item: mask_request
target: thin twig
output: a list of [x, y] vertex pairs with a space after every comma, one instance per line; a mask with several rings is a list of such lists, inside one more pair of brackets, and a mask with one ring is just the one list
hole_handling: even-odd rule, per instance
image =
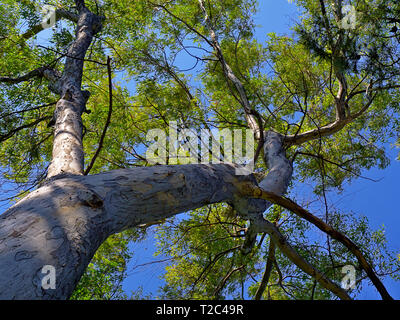
[[111, 121], [112, 111], [113, 102], [112, 83], [111, 59], [109, 56], [107, 59], [107, 68], [109, 84], [109, 106], [108, 113], [105, 125], [102, 134], [100, 138], [98, 147], [90, 163], [84, 173], [84, 175], [90, 174], [89, 173], [93, 166], [103, 146], [104, 141], [107, 130]]
[[349, 251], [355, 255], [358, 261], [384, 300], [394, 300], [387, 291], [383, 284], [374, 271], [372, 267], [368, 262], [357, 245], [352, 242], [349, 238], [306, 210], [296, 203], [289, 199], [277, 195], [271, 192], [266, 191], [256, 186], [252, 186], [245, 184], [243, 190], [244, 195], [254, 198], [260, 198], [279, 205], [287, 209], [316, 226], [316, 227], [344, 245]]
[[255, 295], [255, 300], [260, 300], [268, 284], [270, 277], [273, 265], [273, 263], [275, 259], [275, 242], [270, 239], [268, 255], [267, 261], [264, 273], [260, 284]]

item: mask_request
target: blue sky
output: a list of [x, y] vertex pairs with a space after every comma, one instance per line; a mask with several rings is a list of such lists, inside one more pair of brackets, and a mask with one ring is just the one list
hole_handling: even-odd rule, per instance
[[[400, 149], [395, 149], [387, 146], [388, 154], [391, 160], [391, 164], [388, 168], [381, 170], [374, 168], [364, 173], [365, 176], [380, 181], [376, 182], [363, 179], [359, 179], [348, 187], [348, 191], [342, 195], [337, 197], [339, 202], [339, 207], [364, 215], [368, 218], [371, 226], [374, 230], [383, 226], [385, 227], [385, 232], [389, 247], [393, 249], [396, 253], [400, 253], [400, 235], [399, 231], [400, 221], [400, 210], [396, 200], [399, 195], [400, 167], [400, 162], [396, 160]], [[400, 283], [388, 279], [384, 282], [389, 293], [396, 299], [400, 299]], [[360, 298], [367, 299], [379, 299], [380, 297], [374, 288], [369, 288], [368, 290], [364, 290]]]
[[[330, 194], [329, 198], [335, 205], [344, 210], [350, 210], [355, 213], [364, 215], [368, 218], [373, 229], [377, 229], [384, 225], [388, 242], [390, 248], [400, 254], [400, 234], [397, 230], [400, 226], [400, 210], [396, 200], [399, 195], [398, 186], [400, 179], [400, 162], [396, 160], [399, 150], [387, 145], [388, 154], [391, 160], [391, 165], [384, 170], [372, 169], [362, 175], [378, 180], [377, 182], [361, 179], [354, 180], [341, 195]], [[157, 289], [162, 283], [159, 277], [167, 263], [153, 263], [165, 257], [154, 257], [154, 238], [150, 232], [148, 239], [140, 243], [134, 243], [130, 246], [135, 254], [128, 268], [128, 277], [124, 283], [124, 289], [129, 292], [142, 286], [144, 294], [151, 293], [156, 294]], [[259, 26], [256, 35], [259, 41], [266, 39], [266, 34], [270, 32], [285, 33], [290, 33], [289, 28], [296, 21], [297, 11], [295, 4], [289, 4], [287, 0], [260, 0], [260, 9], [255, 19], [255, 23]], [[384, 282], [390, 294], [396, 299], [400, 299], [400, 284], [393, 281], [389, 280]], [[365, 299], [379, 299], [380, 297], [374, 288], [366, 288], [358, 298]], [[45, 42], [48, 38], [50, 32], [46, 31], [40, 34], [38, 42]], [[8, 204], [0, 203], [0, 209], [6, 210]]]
[[[397, 230], [400, 226], [400, 214], [396, 200], [399, 194], [398, 187], [398, 181], [400, 181], [400, 162], [396, 160], [399, 150], [387, 145], [388, 156], [391, 160], [391, 165], [383, 170], [374, 168], [362, 174], [379, 182], [375, 182], [365, 179], [357, 179], [347, 186], [342, 194], [329, 194], [329, 200], [341, 209], [353, 212], [367, 217], [373, 230], [384, 226], [389, 248], [400, 254], [400, 234]], [[158, 286], [164, 283], [158, 278], [167, 262], [159, 263], [152, 263], [165, 257], [154, 257], [154, 240], [151, 233], [143, 243], [133, 245], [134, 257], [128, 269], [129, 276], [124, 283], [124, 289], [130, 291], [142, 286], [143, 292], [156, 294]], [[259, 41], [265, 40], [267, 33], [274, 32], [281, 34], [291, 34], [290, 28], [297, 20], [298, 13], [296, 6], [285, 0], [261, 0], [259, 6], [259, 11], [255, 19], [257, 30], [256, 36]], [[389, 279], [384, 282], [390, 294], [396, 299], [400, 299], [400, 284]], [[380, 296], [373, 287], [366, 286], [358, 298], [363, 299], [380, 299]], [[136, 267], [143, 264], [143, 267]]]

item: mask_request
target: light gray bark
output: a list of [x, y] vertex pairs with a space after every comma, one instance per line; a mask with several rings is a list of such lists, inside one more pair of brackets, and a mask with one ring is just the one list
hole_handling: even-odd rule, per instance
[[[286, 157], [284, 148], [283, 147], [283, 136], [275, 132], [270, 131], [268, 132], [264, 132], [264, 156], [266, 164], [268, 165], [269, 171], [265, 178], [261, 181], [259, 185], [263, 190], [275, 193], [275, 194], [280, 196], [284, 195], [287, 191], [288, 186], [292, 177], [293, 168], [290, 162]], [[243, 250], [246, 254], [252, 249], [255, 243], [257, 235], [260, 231], [258, 228], [257, 223], [259, 216], [251, 217], [253, 216], [246, 216], [250, 221], [250, 226], [247, 232], [246, 239], [243, 245]], [[266, 210], [272, 205], [270, 202], [266, 202]]]
[[[173, 215], [213, 203], [228, 202], [239, 212], [242, 217], [250, 220], [256, 233], [267, 232], [282, 252], [305, 272], [313, 276], [325, 287], [344, 299], [348, 298], [347, 294], [304, 260], [291, 246], [275, 226], [263, 218], [262, 214], [269, 204], [263, 200], [244, 198], [242, 191], [244, 185], [257, 185], [253, 175], [236, 175], [235, 166], [228, 164], [159, 166], [117, 170], [90, 176], [73, 175], [57, 176], [16, 204], [0, 216], [0, 299], [65, 299], [70, 296], [87, 266], [100, 244], [110, 235], [143, 224], [150, 224]], [[54, 266], [56, 271], [56, 288], [44, 290], [42, 286], [43, 275], [42, 268], [46, 265]]]
[[54, 131], [53, 154], [52, 161], [48, 170], [48, 178], [64, 173], [77, 174], [83, 174], [84, 170], [84, 156], [82, 140], [82, 120], [81, 116], [86, 109], [86, 103], [89, 97], [89, 92], [81, 90], [83, 71], [84, 58], [95, 34], [101, 30], [101, 18], [95, 15], [85, 7], [83, 1], [76, 1], [79, 14], [76, 31], [76, 38], [69, 48], [68, 51], [63, 73], [57, 84], [57, 90], [61, 98], [57, 103], [54, 116], [55, 122]]
[[[253, 175], [235, 175], [235, 166], [228, 164], [169, 166], [160, 166], [118, 170], [90, 176], [83, 176], [82, 116], [89, 94], [81, 90], [84, 57], [95, 33], [101, 29], [101, 18], [91, 13], [85, 6], [83, 0], [76, 0], [77, 20], [76, 38], [69, 49], [63, 73], [59, 75], [46, 70], [38, 70], [53, 82], [50, 87], [62, 98], [57, 103], [54, 117], [55, 129], [52, 159], [45, 184], [16, 204], [0, 216], [0, 299], [65, 299], [70, 296], [96, 250], [107, 237], [114, 233], [143, 224], [150, 224], [173, 215], [213, 203], [226, 202], [231, 204], [243, 218], [250, 220], [249, 238], [253, 238], [260, 232], [267, 232], [282, 252], [307, 273], [315, 277], [324, 286], [346, 300], [348, 295], [327, 279], [299, 256], [276, 227], [264, 219], [262, 214], [270, 204], [260, 199], [248, 199], [242, 195], [243, 184], [256, 185]], [[292, 173], [292, 166], [285, 156], [282, 136], [272, 132], [265, 132], [264, 152], [269, 168], [269, 173], [260, 185], [264, 190], [281, 195], [286, 192]], [[234, 83], [241, 95], [249, 124], [257, 136], [259, 127], [250, 111], [245, 92], [229, 67], [225, 62], [225, 70], [229, 79]], [[56, 289], [43, 289], [42, 284], [42, 269], [46, 264], [56, 268]], [[214, 47], [219, 50], [218, 42], [215, 38]], [[20, 79], [6, 79], [12, 83]]]
[[290, 162], [286, 157], [285, 151], [283, 147], [283, 136], [274, 132], [271, 131], [264, 133], [264, 156], [268, 165], [269, 171], [266, 177], [261, 181], [259, 186], [264, 190], [274, 193], [278, 195], [284, 195], [287, 191], [288, 186], [292, 177], [293, 168]]
[[[221, 202], [228, 202], [235, 206], [241, 183], [245, 182], [256, 183], [254, 176], [235, 176], [235, 166], [225, 164], [208, 165], [160, 166], [120, 170], [89, 176], [68, 176], [50, 180], [44, 185], [23, 199], [0, 216], [0, 299], [65, 299], [69, 297], [98, 247], [111, 234], [142, 224], [151, 223], [167, 217], [212, 203]], [[44, 265], [53, 265], [56, 270], [56, 289], [43, 290], [41, 282], [44, 276], [41, 272]], [[265, 208], [265, 200], [249, 199], [246, 204], [240, 200], [240, 206], [244, 211], [246, 205], [249, 212], [263, 212]]]
[[[262, 212], [254, 212], [246, 211], [246, 206], [241, 210], [240, 206], [236, 205], [236, 209], [240, 211], [242, 216], [250, 221], [250, 225], [247, 231], [246, 239], [243, 245], [243, 252], [249, 252], [253, 247], [258, 233], [267, 233], [278, 248], [284, 254], [297, 266], [306, 273], [310, 275], [324, 287], [329, 290], [342, 299], [349, 300], [349, 295], [341, 288], [334, 283], [321, 272], [315, 268], [298, 254], [296, 250], [292, 247], [285, 237], [273, 223], [263, 218]], [[292, 176], [293, 169], [291, 163], [286, 157], [283, 145], [284, 141], [284, 137], [276, 132], [269, 131], [264, 133], [264, 155], [269, 171], [265, 178], [258, 184], [262, 190], [270, 192], [278, 196], [283, 196], [286, 192]], [[265, 210], [273, 204], [267, 200], [265, 204]], [[248, 198], [241, 194], [241, 198], [236, 202], [244, 201]]]

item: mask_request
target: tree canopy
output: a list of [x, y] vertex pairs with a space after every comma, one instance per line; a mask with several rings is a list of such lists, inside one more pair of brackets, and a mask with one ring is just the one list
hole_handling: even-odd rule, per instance
[[[397, 254], [386, 241], [384, 229], [373, 230], [361, 213], [335, 208], [326, 195], [342, 192], [348, 183], [361, 178], [367, 170], [376, 167], [383, 169], [391, 164], [385, 149], [390, 142], [399, 144], [400, 78], [400, 3], [396, 0], [293, 0], [301, 13], [291, 28], [291, 35], [270, 33], [261, 42], [256, 36], [254, 18], [258, 5], [256, 0], [192, 1], [172, 0], [86, 0], [87, 8], [101, 18], [102, 28], [96, 33], [84, 59], [82, 88], [90, 94], [82, 120], [85, 176], [115, 169], [152, 166], [146, 157], [146, 150], [151, 144], [146, 134], [153, 128], [168, 132], [171, 120], [176, 122], [179, 129], [252, 129], [256, 137], [254, 170], [261, 179], [271, 170], [263, 154], [264, 131], [282, 134], [285, 152], [293, 170], [286, 198], [275, 199], [271, 194], [256, 194], [273, 203], [263, 215], [284, 235], [302, 258], [340, 286], [343, 277], [342, 268], [347, 265], [355, 266], [357, 286], [348, 292], [354, 299], [370, 280], [379, 288], [378, 279], [389, 277], [398, 280], [400, 264]], [[71, 298], [76, 299], [119, 299], [144, 297], [123, 292], [121, 284], [126, 275], [127, 264], [134, 253], [129, 250], [130, 241], [140, 241], [147, 227], [156, 232], [159, 253], [171, 258], [162, 276], [166, 284], [155, 296], [171, 299], [335, 299], [336, 295], [300, 268], [264, 233], [259, 233], [248, 251], [242, 249], [252, 226], [227, 203], [209, 205], [162, 221], [155, 226], [146, 225], [110, 237], [99, 249]], [[43, 29], [43, 1], [0, 0], [0, 143], [1, 186], [6, 198], [19, 199], [45, 181], [52, 156], [55, 106], [59, 98], [52, 86], [54, 78], [62, 73], [75, 32], [78, 16], [74, 0], [50, 0], [45, 3], [55, 8], [56, 22], [53, 28]], [[169, 158], [167, 164], [180, 165], [179, 161]], [[256, 189], [248, 192], [255, 197]]]

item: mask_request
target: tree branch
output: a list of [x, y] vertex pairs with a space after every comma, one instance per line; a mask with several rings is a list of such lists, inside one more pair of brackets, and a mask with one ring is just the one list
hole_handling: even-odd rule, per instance
[[54, 114], [54, 138], [52, 156], [52, 160], [48, 170], [47, 178], [62, 174], [67, 174], [84, 175], [84, 169], [83, 134], [82, 114], [86, 111], [86, 104], [89, 97], [90, 93], [81, 89], [82, 83], [84, 60], [86, 54], [95, 34], [101, 31], [104, 17], [97, 16], [87, 9], [83, 0], [76, 0], [75, 3], [79, 14], [79, 18], [77, 23], [74, 42], [69, 46], [67, 53], [63, 73], [58, 84], [58, 90], [60, 95], [60, 99], [56, 106]]
[[215, 265], [217, 261], [225, 255], [240, 248], [240, 244], [239, 246], [236, 246], [223, 251], [216, 254], [214, 258], [205, 266], [200, 274], [194, 282], [193, 281], [192, 289], [193, 291], [197, 284], [202, 278], [209, 269], [211, 270], [214, 265]]
[[223, 289], [229, 279], [234, 273], [242, 270], [245, 269], [245, 265], [244, 265], [239, 266], [239, 267], [231, 269], [221, 281], [217, 287], [214, 292], [214, 296], [217, 298], [218, 298], [220, 293]]
[[312, 214], [291, 200], [267, 191], [263, 190], [259, 187], [246, 185], [243, 189], [243, 194], [255, 198], [259, 198], [270, 201], [287, 209], [304, 219], [308, 221], [327, 234], [344, 245], [349, 251], [355, 255], [360, 264], [379, 292], [384, 300], [392, 300], [393, 298], [389, 294], [383, 284], [373, 270], [370, 264], [369, 264], [360, 250], [350, 239], [343, 234], [333, 228], [322, 220]]
[[19, 110], [7, 113], [0, 114], [0, 119], [1, 119], [12, 116], [12, 115], [29, 112], [30, 111], [36, 110], [48, 107], [56, 104], [58, 102], [54, 102], [50, 103], [38, 106], [25, 109], [21, 110]]
[[315, 129], [302, 133], [295, 135], [289, 135], [284, 137], [284, 144], [288, 146], [295, 145], [299, 145], [309, 141], [328, 136], [338, 132], [354, 120], [358, 118], [366, 112], [371, 105], [377, 93], [371, 97], [370, 97], [368, 102], [357, 112], [350, 115], [342, 119], [338, 119], [331, 123], [322, 127]]
[[[80, 16], [70, 11], [63, 9], [56, 9], [55, 14], [56, 22], [57, 22], [62, 19], [64, 19], [77, 23]], [[32, 27], [23, 34], [22, 33], [21, 38], [28, 39], [34, 36], [44, 30], [42, 22]]]
[[[265, 232], [270, 235], [271, 239], [280, 250], [284, 254], [296, 265], [303, 271], [308, 274], [321, 284], [325, 288], [333, 293], [341, 299], [346, 300], [351, 300], [350, 296], [348, 295], [346, 291], [341, 288], [329, 279], [322, 273], [313, 266], [299, 255], [295, 249], [293, 248], [285, 237], [274, 224], [266, 220], [261, 216], [253, 216], [252, 221], [253, 225], [257, 227], [257, 232]], [[246, 193], [242, 194], [246, 196]], [[252, 197], [256, 198], [254, 195]]]
[[48, 120], [52, 118], [51, 116], [44, 116], [46, 117], [42, 117], [32, 122], [21, 126], [13, 129], [7, 133], [2, 135], [0, 135], [0, 142], [4, 141], [10, 138], [16, 134], [18, 132], [24, 129], [32, 127], [38, 124], [43, 121]]
[[[379, 87], [369, 89], [369, 92], [374, 92], [386, 90], [399, 89], [400, 87], [400, 85], [396, 85], [392, 84], [394, 85], [390, 85]], [[352, 92], [348, 95], [347, 101], [348, 100], [349, 100], [355, 96], [359, 94], [362, 94], [366, 92], [365, 90], [360, 90]]]
[[212, 46], [212, 43], [202, 34], [196, 29], [188, 24], [188, 23], [179, 17], [174, 14], [163, 5], [150, 2], [149, 3], [154, 6], [162, 9], [175, 19], [182, 23], [190, 30], [196, 34], [201, 38], [207, 43], [211, 46]]
[[242, 83], [236, 76], [230, 66], [226, 61], [222, 52], [218, 39], [217, 35], [214, 29], [213, 25], [205, 8], [203, 0], [199, 0], [199, 4], [202, 11], [204, 15], [204, 19], [207, 26], [209, 28], [211, 41], [208, 41], [212, 46], [216, 52], [217, 57], [221, 64], [226, 78], [231, 81], [239, 94], [241, 103], [244, 110], [246, 119], [249, 126], [253, 131], [257, 140], [260, 139], [261, 134], [261, 129], [254, 115], [251, 107], [244, 87]]
[[84, 175], [90, 174], [89, 173], [93, 166], [103, 146], [104, 141], [106, 133], [108, 129], [110, 123], [113, 110], [113, 101], [112, 82], [111, 65], [111, 61], [110, 57], [108, 57], [107, 62], [107, 67], [109, 86], [109, 104], [108, 113], [105, 125], [101, 136], [99, 142], [98, 147], [90, 163], [84, 173]]
[[275, 242], [271, 240], [270, 239], [267, 262], [264, 273], [260, 284], [255, 295], [254, 300], [260, 300], [268, 284], [273, 265], [273, 263], [275, 259]]
[[46, 67], [40, 67], [36, 69], [31, 71], [26, 74], [15, 78], [7, 77], [0, 77], [0, 82], [8, 84], [17, 84], [22, 82], [27, 81], [33, 78], [38, 77], [43, 77], [45, 72], [48, 68]]
[[[293, 169], [290, 161], [286, 158], [285, 151], [282, 144], [282, 137], [280, 134], [270, 131], [263, 133], [264, 141], [264, 155], [265, 161], [269, 169], [269, 171], [265, 178], [258, 185], [263, 189], [277, 194], [284, 195], [287, 191], [288, 186], [292, 176]], [[250, 225], [246, 233], [246, 238], [243, 244], [243, 248], [242, 249], [244, 253], [248, 253], [254, 246], [258, 232], [257, 225], [254, 225], [250, 218]], [[266, 205], [268, 209], [273, 204], [267, 201]], [[245, 216], [244, 211], [241, 215]]]
[[356, 176], [364, 179], [369, 180], [373, 182], [377, 182], [380, 180], [375, 180], [361, 175], [345, 167], [345, 164], [354, 160], [360, 159], [360, 157], [356, 157], [348, 160], [343, 163], [338, 163], [331, 160], [325, 158], [321, 155], [316, 155], [311, 153], [305, 152], [296, 151], [295, 155], [296, 154], [308, 156], [319, 159], [323, 161], [334, 165], [341, 169], [350, 173]]

